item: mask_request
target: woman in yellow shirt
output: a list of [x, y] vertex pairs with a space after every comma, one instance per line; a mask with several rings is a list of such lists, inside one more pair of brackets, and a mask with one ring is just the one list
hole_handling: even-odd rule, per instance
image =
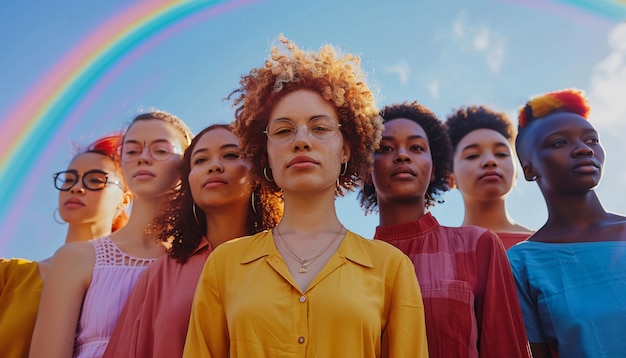
[[[69, 223], [65, 243], [85, 241], [110, 234], [123, 226], [129, 220], [125, 210], [130, 201], [130, 195], [126, 190], [120, 167], [115, 159], [117, 148], [121, 140], [121, 135], [111, 135], [99, 139], [74, 156], [67, 169], [54, 175], [54, 183], [59, 192], [59, 203], [54, 216], [56, 221]], [[38, 262], [22, 259], [0, 259], [0, 356], [13, 358], [28, 357], [29, 349], [39, 305], [42, 287], [50, 262], [50, 258]]]
[[265, 188], [284, 198], [284, 216], [273, 230], [223, 243], [211, 254], [201, 275], [194, 299], [184, 357], [423, 357], [427, 352], [422, 299], [412, 263], [399, 250], [384, 242], [367, 240], [344, 228], [336, 214], [335, 199], [360, 184], [368, 169], [380, 137], [382, 126], [374, 101], [355, 56], [338, 54], [332, 46], [326, 45], [317, 52], [301, 50], [291, 41], [281, 36], [279, 40], [283, 47], [275, 46], [264, 67], [254, 69], [240, 80], [241, 87], [235, 91], [236, 120], [233, 128], [241, 138], [242, 153], [251, 163], [253, 173]]

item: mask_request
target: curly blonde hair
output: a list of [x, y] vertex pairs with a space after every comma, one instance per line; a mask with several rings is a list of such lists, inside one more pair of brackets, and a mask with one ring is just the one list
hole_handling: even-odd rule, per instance
[[228, 99], [234, 98], [233, 105], [236, 119], [232, 124], [234, 133], [240, 137], [243, 155], [252, 165], [251, 172], [263, 186], [278, 194], [282, 191], [275, 182], [267, 180], [263, 174], [263, 169], [268, 166], [267, 147], [267, 138], [263, 133], [269, 121], [269, 116], [276, 103], [286, 95], [296, 90], [307, 89], [315, 91], [336, 108], [341, 126], [340, 129], [350, 148], [350, 157], [345, 175], [340, 176], [337, 196], [344, 196], [344, 190], [350, 191], [361, 184], [363, 179], [370, 169], [374, 152], [378, 147], [382, 131], [382, 120], [378, 113], [373, 93], [365, 82], [365, 75], [360, 67], [360, 59], [353, 54], [341, 54], [331, 45], [323, 45], [319, 51], [306, 51], [299, 48], [290, 40], [280, 34], [278, 38], [279, 45], [272, 46], [271, 53], [264, 66], [253, 69], [240, 79], [240, 87], [229, 94]]

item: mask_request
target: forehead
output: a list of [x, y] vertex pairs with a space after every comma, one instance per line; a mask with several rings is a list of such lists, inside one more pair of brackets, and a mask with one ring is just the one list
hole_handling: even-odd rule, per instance
[[229, 130], [222, 128], [217, 128], [203, 134], [198, 140], [194, 148], [194, 151], [201, 149], [214, 149], [216, 150], [226, 145], [234, 145], [239, 146], [239, 140], [237, 136]]
[[503, 144], [510, 148], [510, 144], [506, 138], [502, 134], [497, 131], [491, 129], [483, 128], [473, 130], [468, 133], [461, 139], [457, 145], [457, 150], [462, 150], [468, 146], [488, 146], [501, 145]]
[[527, 129], [530, 129], [529, 137], [535, 138], [536, 141], [540, 141], [557, 132], [565, 133], [569, 132], [574, 133], [582, 131], [595, 131], [594, 127], [583, 117], [577, 114], [566, 112], [556, 112], [532, 122]]
[[425, 131], [421, 125], [409, 119], [405, 118], [397, 118], [385, 122], [384, 125], [383, 138], [392, 139], [403, 139], [416, 136], [420, 136], [428, 139], [427, 135]]
[[314, 116], [324, 115], [327, 116], [336, 116], [336, 109], [331, 103], [323, 99], [322, 95], [312, 90], [300, 89], [287, 94], [275, 104], [270, 113], [270, 120], [284, 118], [293, 120], [302, 119], [309, 119]]
[[115, 162], [110, 158], [104, 155], [96, 153], [83, 153], [76, 156], [70, 163], [67, 169], [73, 169], [79, 172], [79, 173], [83, 173], [87, 171], [96, 169], [111, 173], [112, 172], [118, 172]]
[[157, 119], [152, 119], [148, 120], [141, 120], [134, 122], [126, 132], [123, 142], [132, 141], [144, 142], [149, 143], [156, 140], [168, 140], [177, 144], [182, 144], [186, 142], [181, 132], [165, 121]]

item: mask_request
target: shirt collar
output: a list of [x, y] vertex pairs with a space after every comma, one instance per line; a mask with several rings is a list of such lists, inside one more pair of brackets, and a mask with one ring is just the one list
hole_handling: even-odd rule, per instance
[[[337, 251], [339, 255], [350, 261], [365, 267], [373, 268], [373, 262], [362, 240], [367, 240], [348, 230], [345, 236]], [[255, 235], [245, 254], [242, 256], [241, 264], [246, 264], [266, 256], [279, 255], [274, 242], [272, 231], [266, 230]]]

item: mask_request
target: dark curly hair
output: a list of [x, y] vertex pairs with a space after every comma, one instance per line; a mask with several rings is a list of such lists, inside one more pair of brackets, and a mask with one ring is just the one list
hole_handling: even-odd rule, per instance
[[[442, 193], [449, 190], [448, 181], [448, 177], [451, 171], [452, 159], [452, 150], [451, 145], [443, 124], [431, 110], [415, 101], [411, 102], [406, 101], [401, 103], [385, 106], [380, 113], [383, 118], [383, 124], [395, 119], [404, 118], [411, 120], [420, 125], [424, 129], [429, 141], [433, 163], [435, 170], [435, 180], [430, 183], [427, 190], [427, 194], [425, 202], [426, 207], [434, 206], [437, 203], [443, 203], [444, 201], [441, 197]], [[378, 204], [377, 199], [376, 190], [373, 184], [368, 181], [362, 188], [359, 194], [360, 203], [367, 213], [375, 212]]]
[[515, 137], [514, 128], [508, 116], [505, 112], [499, 112], [482, 105], [478, 106], [469, 106], [458, 109], [448, 116], [445, 125], [452, 147], [453, 152], [456, 152], [458, 143], [469, 133], [478, 129], [488, 129], [496, 131], [506, 138], [512, 146]]
[[[168, 250], [168, 254], [179, 262], [184, 264], [198, 246], [206, 232], [206, 220], [203, 210], [196, 206], [197, 215], [194, 215], [193, 210], [194, 201], [190, 191], [189, 174], [191, 170], [191, 155], [200, 138], [206, 133], [219, 128], [231, 130], [230, 125], [220, 124], [215, 124], [206, 128], [196, 135], [184, 153], [183, 158], [178, 168], [181, 180], [180, 190], [173, 191], [164, 197], [162, 211], [154, 220], [149, 230], [152, 233], [156, 234], [158, 240], [166, 242], [171, 241], [171, 246]], [[250, 204], [246, 226], [246, 230], [249, 235], [274, 227], [279, 221], [282, 215], [282, 201], [278, 196], [257, 185], [254, 191], [255, 199], [254, 208]]]
[[351, 154], [348, 163], [346, 174], [339, 178], [339, 185], [336, 192], [338, 196], [344, 195], [344, 190], [350, 191], [361, 184], [370, 167], [374, 152], [378, 147], [382, 130], [381, 119], [376, 108], [373, 94], [365, 82], [365, 76], [359, 66], [360, 59], [350, 54], [340, 55], [332, 45], [324, 45], [318, 52], [299, 49], [292, 41], [280, 35], [278, 39], [280, 45], [272, 47], [270, 56], [263, 67], [255, 68], [241, 78], [239, 88], [230, 93], [227, 99], [234, 98], [233, 105], [236, 109], [233, 131], [240, 137], [243, 155], [252, 165], [251, 173], [262, 185], [278, 195], [282, 192], [275, 182], [269, 181], [263, 176], [263, 169], [268, 166], [267, 139], [263, 133], [268, 123], [270, 114], [276, 103], [289, 93], [302, 89], [309, 89], [315, 91], [336, 108], [343, 137], [349, 144]]

